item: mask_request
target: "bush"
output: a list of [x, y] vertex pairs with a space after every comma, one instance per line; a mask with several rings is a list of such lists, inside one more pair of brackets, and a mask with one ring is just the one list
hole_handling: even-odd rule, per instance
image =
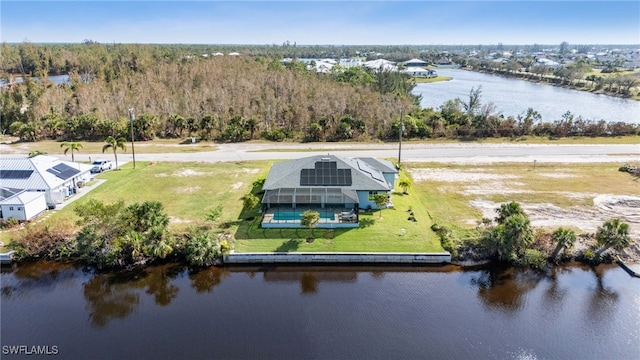
[[17, 260], [35, 259], [41, 259], [56, 260], [76, 254], [76, 244], [74, 230], [71, 224], [64, 222], [59, 222], [54, 224], [36, 224], [27, 226], [24, 230], [17, 232], [15, 238], [7, 245], [10, 249], [16, 251], [15, 255]]
[[269, 131], [265, 131], [261, 133], [261, 137], [264, 139], [271, 141], [279, 142], [283, 141], [287, 138], [287, 134], [284, 131], [280, 130], [273, 130]]
[[531, 267], [532, 268], [541, 270], [545, 268], [547, 263], [544, 255], [540, 251], [533, 249], [526, 249], [523, 256], [522, 261], [522, 265]]

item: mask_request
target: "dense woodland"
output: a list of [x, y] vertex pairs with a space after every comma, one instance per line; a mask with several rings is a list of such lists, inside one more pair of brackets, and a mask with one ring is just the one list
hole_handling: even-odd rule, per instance
[[[242, 56], [201, 56], [215, 51], [228, 52], [233, 48], [180, 45], [153, 45], [103, 44], [87, 41], [82, 44], [56, 45], [19, 44], [15, 45], [1, 44], [0, 77], [8, 80], [0, 92], [1, 130], [29, 142], [43, 139], [103, 141], [108, 136], [128, 138], [129, 109], [133, 107], [135, 115], [134, 125], [136, 140], [148, 140], [158, 137], [195, 136], [202, 139], [224, 141], [244, 141], [252, 139], [324, 141], [384, 139], [397, 139], [401, 116], [409, 138], [450, 137], [508, 137], [528, 135], [551, 136], [610, 136], [638, 134], [638, 125], [619, 122], [588, 121], [567, 113], [560, 119], [541, 119], [535, 109], [529, 109], [517, 117], [503, 117], [492, 103], [482, 104], [481, 88], [471, 89], [468, 99], [452, 99], [437, 109], [420, 109], [418, 98], [410, 94], [415, 84], [412, 78], [397, 72], [379, 71], [362, 68], [335, 68], [330, 75], [308, 71], [301, 62], [281, 63], [282, 57], [291, 55], [295, 57], [346, 56], [361, 54], [356, 48], [308, 47], [300, 48], [290, 44], [245, 48]], [[70, 74], [69, 84], [55, 84], [47, 79], [52, 74]], [[408, 58], [418, 51], [409, 47], [396, 47], [395, 53], [404, 52]], [[422, 58], [436, 59], [441, 53], [420, 53]], [[25, 74], [23, 83], [10, 81], [17, 74]]]

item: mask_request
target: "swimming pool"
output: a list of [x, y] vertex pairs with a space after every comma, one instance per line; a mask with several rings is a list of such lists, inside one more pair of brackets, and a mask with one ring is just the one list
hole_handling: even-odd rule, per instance
[[[297, 220], [301, 220], [301, 216], [302, 212], [298, 211], [278, 211], [274, 213], [273, 220], [278, 221]], [[328, 212], [322, 211], [319, 212], [321, 221], [334, 220], [335, 216], [334, 212], [330, 211]]]

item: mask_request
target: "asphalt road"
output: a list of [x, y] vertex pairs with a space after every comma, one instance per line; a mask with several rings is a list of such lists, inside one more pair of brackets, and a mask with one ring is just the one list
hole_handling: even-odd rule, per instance
[[[549, 144], [481, 144], [403, 144], [401, 155], [401, 162], [436, 162], [474, 164], [505, 162], [536, 162], [571, 163], [604, 162], [640, 162], [640, 144], [605, 145]], [[398, 158], [398, 144], [345, 144], [341, 143], [301, 144], [252, 144], [237, 143], [235, 144], [221, 144], [218, 150], [209, 152], [140, 154], [136, 154], [136, 161], [163, 161], [228, 162], [233, 161], [290, 159], [314, 155], [331, 154], [348, 157], [363, 157]], [[112, 154], [79, 154], [74, 155], [79, 162], [105, 158], [112, 159]], [[124, 163], [133, 160], [130, 151], [118, 154], [119, 163]], [[62, 154], [50, 154], [68, 160]]]

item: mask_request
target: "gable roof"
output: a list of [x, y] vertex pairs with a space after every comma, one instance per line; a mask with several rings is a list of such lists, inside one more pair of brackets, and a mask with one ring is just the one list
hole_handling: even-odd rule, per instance
[[40, 155], [32, 158], [0, 158], [0, 187], [29, 190], [37, 190], [42, 189], [47, 190], [56, 188], [75, 176], [89, 172], [92, 166], [73, 162], [62, 161], [50, 156]]
[[415, 58], [404, 62], [405, 66], [407, 64], [414, 64], [427, 65], [428, 63], [420, 59]]
[[25, 205], [41, 197], [44, 197], [46, 193], [42, 192], [23, 191], [21, 192], [1, 201], [0, 200], [0, 205]]
[[[344, 158], [333, 155], [318, 155], [277, 163], [275, 163], [271, 168], [263, 186], [263, 190], [271, 190], [281, 188], [289, 188], [332, 187], [355, 190], [390, 190], [390, 187], [384, 178], [383, 172], [389, 172], [388, 165], [379, 160], [373, 161], [372, 158], [365, 158], [369, 160], [354, 158]], [[324, 184], [302, 185], [303, 184], [313, 184], [302, 178], [303, 171], [307, 174], [309, 169], [317, 169], [316, 163], [324, 163], [335, 163], [336, 172], [350, 172], [350, 184], [348, 181], [340, 184], [340, 182], [329, 185]]]

